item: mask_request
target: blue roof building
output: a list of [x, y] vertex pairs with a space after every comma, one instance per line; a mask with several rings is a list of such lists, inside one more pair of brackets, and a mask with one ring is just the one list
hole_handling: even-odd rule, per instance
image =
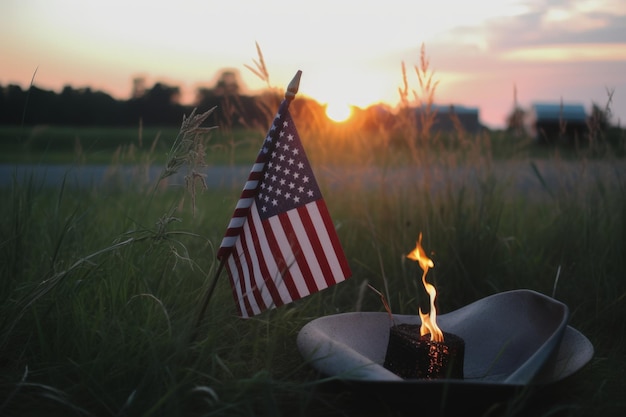
[[548, 143], [565, 142], [570, 143], [585, 140], [588, 132], [588, 127], [587, 123], [588, 119], [584, 106], [580, 104], [550, 103], [533, 103], [527, 117], [527, 127], [530, 133], [537, 138], [538, 141]]

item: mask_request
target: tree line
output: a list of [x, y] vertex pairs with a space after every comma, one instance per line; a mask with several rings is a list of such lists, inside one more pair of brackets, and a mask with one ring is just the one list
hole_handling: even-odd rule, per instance
[[213, 123], [221, 125], [226, 125], [234, 127], [266, 124], [267, 117], [267, 96], [241, 95], [238, 83], [231, 73], [224, 71], [214, 88], [197, 88], [195, 102], [189, 106], [180, 103], [181, 92], [179, 87], [158, 82], [149, 88], [137, 88], [141, 83], [136, 83], [132, 96], [126, 100], [119, 100], [102, 91], [95, 91], [90, 88], [74, 88], [67, 85], [59, 92], [42, 89], [34, 85], [25, 90], [17, 85], [0, 86], [0, 125], [24, 125], [28, 126], [41, 125], [78, 126], [137, 126], [140, 120], [145, 126], [179, 126], [184, 115], [190, 113], [194, 107], [203, 112], [217, 105]]

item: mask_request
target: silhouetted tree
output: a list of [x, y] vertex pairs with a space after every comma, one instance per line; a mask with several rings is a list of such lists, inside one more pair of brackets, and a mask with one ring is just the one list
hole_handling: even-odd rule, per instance
[[159, 125], [174, 125], [179, 124], [186, 109], [179, 103], [180, 99], [180, 88], [166, 85], [162, 83], [156, 83], [152, 88], [146, 91], [144, 95], [138, 98], [129, 100], [128, 106], [130, 115], [134, 117], [136, 123], [141, 119], [144, 124]]
[[108, 94], [98, 91], [94, 91], [89, 88], [74, 89], [70, 86], [65, 86], [58, 98], [59, 102], [57, 118], [58, 123], [66, 125], [107, 125], [116, 124], [121, 115], [123, 104], [114, 99]]
[[60, 100], [55, 92], [41, 89], [35, 86], [31, 86], [28, 92], [28, 107], [25, 113], [25, 122], [31, 124], [47, 124], [56, 123], [59, 118], [59, 108]]
[[26, 102], [27, 93], [18, 85], [9, 85], [0, 89], [2, 97], [0, 101], [0, 123], [17, 125], [21, 124]]
[[227, 69], [220, 74], [214, 88], [201, 87], [197, 89], [196, 94], [195, 106], [200, 111], [205, 111], [217, 105], [217, 109], [214, 113], [215, 123], [223, 127], [255, 127], [261, 125], [267, 126], [269, 120], [263, 107], [263, 101], [257, 97], [253, 97], [241, 94], [241, 90], [238, 73]]
[[229, 70], [227, 70], [222, 72], [220, 76], [214, 89], [215, 95], [220, 96], [238, 96], [240, 93], [240, 88], [238, 80], [238, 76], [236, 72]]
[[220, 100], [216, 94], [214, 89], [205, 87], [200, 87], [196, 89], [196, 94], [194, 102], [194, 106], [198, 108], [198, 111], [204, 112], [215, 106], [219, 104]]

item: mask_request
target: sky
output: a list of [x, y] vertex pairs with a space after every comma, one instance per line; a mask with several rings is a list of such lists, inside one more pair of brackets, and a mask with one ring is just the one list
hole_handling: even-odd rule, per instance
[[175, 0], [1, 0], [0, 5], [0, 85], [17, 84], [27, 89], [33, 78], [38, 87], [59, 91], [66, 85], [102, 90], [120, 99], [130, 98], [133, 77], [145, 77], [148, 87], [158, 81], [181, 87], [185, 104], [190, 104], [198, 87], [213, 87], [220, 71], [225, 68], [240, 71], [243, 86], [253, 93], [266, 86], [245, 65], [252, 65], [257, 56], [256, 42], [260, 47], [274, 87], [285, 88], [298, 69], [303, 71], [300, 93], [330, 105], [356, 105], [362, 107], [381, 102], [395, 106], [399, 100], [398, 88], [402, 85], [402, 63], [406, 64], [409, 87], [420, 91], [414, 67], [419, 64], [420, 48], [423, 43], [438, 85], [435, 94], [437, 105], [453, 104], [479, 108], [481, 121], [492, 128], [502, 127], [513, 108], [515, 89], [519, 106], [527, 109], [532, 102], [581, 103], [589, 112], [592, 101], [603, 107], [610, 101], [614, 123], [626, 124], [626, 1], [620, 0], [484, 0], [473, 2], [462, 0], [415, 1], [281, 0]]

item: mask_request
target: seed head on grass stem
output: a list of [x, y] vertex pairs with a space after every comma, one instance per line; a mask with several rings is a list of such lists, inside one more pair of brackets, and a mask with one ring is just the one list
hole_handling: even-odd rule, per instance
[[197, 115], [194, 108], [189, 116], [183, 116], [183, 121], [178, 134], [167, 157], [165, 168], [160, 177], [160, 180], [175, 174], [186, 163], [193, 166], [204, 166], [205, 149], [200, 137], [218, 127], [214, 126], [210, 127], [201, 127], [202, 123], [213, 113], [217, 105], [205, 112]]
[[262, 52], [260, 45], [256, 41], [255, 45], [257, 50], [258, 60], [253, 60], [255, 66], [253, 67], [249, 65], [245, 64], [243, 65], [252, 72], [263, 81], [264, 81], [269, 89], [271, 89], [271, 85], [269, 76], [269, 72], [266, 65]]
[[183, 116], [183, 121], [179, 132], [167, 157], [165, 167], [160, 176], [157, 185], [162, 180], [177, 173], [183, 166], [188, 165], [188, 171], [185, 177], [186, 188], [190, 192], [192, 200], [192, 206], [195, 213], [196, 184], [199, 182], [203, 189], [207, 189], [207, 185], [205, 179], [205, 174], [199, 173], [197, 169], [205, 166], [206, 149], [203, 141], [204, 135], [217, 128], [217, 126], [205, 127], [201, 126], [209, 116], [216, 110], [216, 106], [203, 113], [197, 114], [195, 108], [189, 116]]

